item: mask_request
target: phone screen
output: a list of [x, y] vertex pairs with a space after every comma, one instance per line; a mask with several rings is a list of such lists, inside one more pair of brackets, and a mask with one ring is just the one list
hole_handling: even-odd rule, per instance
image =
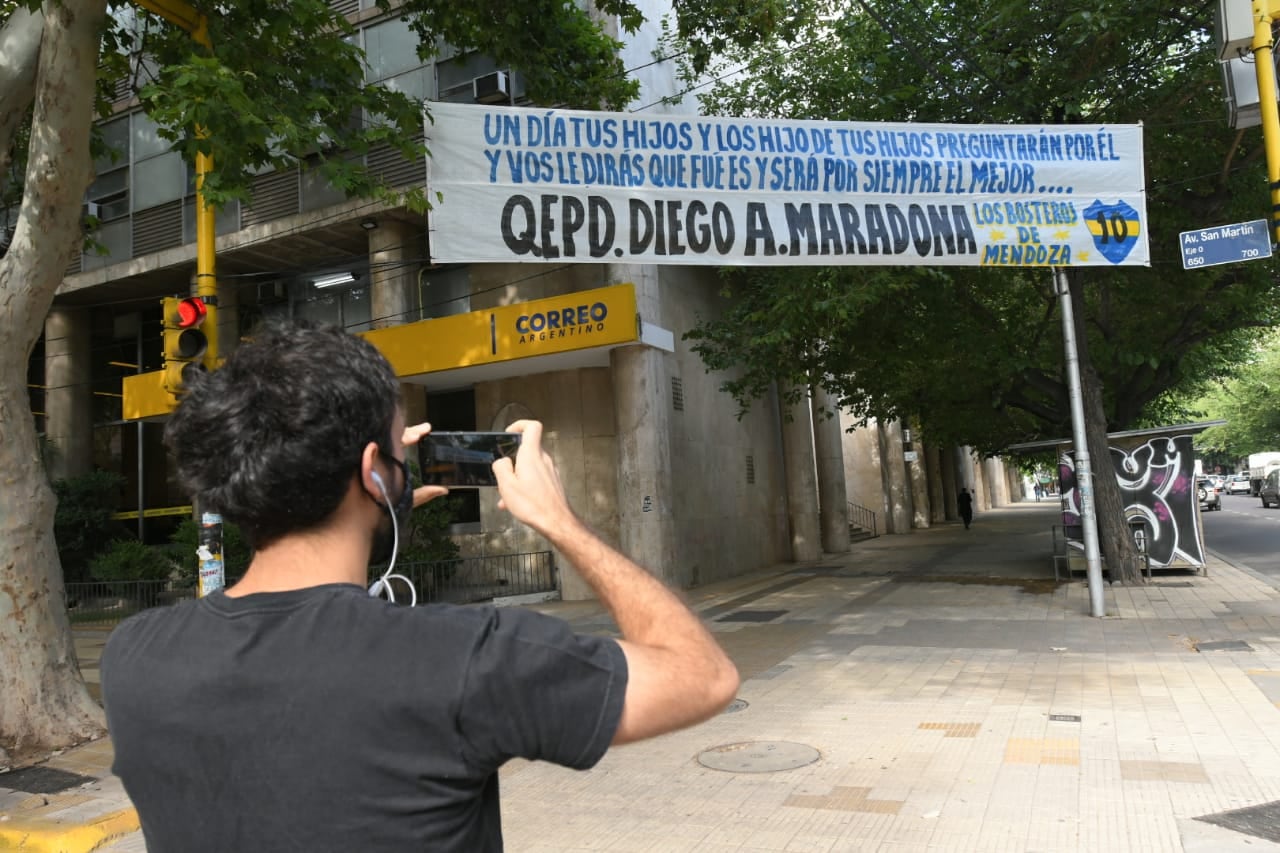
[[497, 485], [492, 469], [493, 462], [504, 457], [514, 457], [522, 439], [520, 433], [494, 432], [431, 432], [419, 442], [419, 460], [423, 484], [459, 488], [493, 487]]

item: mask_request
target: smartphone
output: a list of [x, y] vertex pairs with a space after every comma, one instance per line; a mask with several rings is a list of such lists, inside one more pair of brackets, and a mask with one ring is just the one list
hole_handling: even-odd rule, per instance
[[425, 485], [436, 485], [451, 488], [470, 488], [493, 487], [497, 485], [491, 466], [497, 460], [504, 457], [514, 458], [521, 441], [521, 434], [505, 432], [432, 432], [419, 441], [419, 462], [422, 480]]

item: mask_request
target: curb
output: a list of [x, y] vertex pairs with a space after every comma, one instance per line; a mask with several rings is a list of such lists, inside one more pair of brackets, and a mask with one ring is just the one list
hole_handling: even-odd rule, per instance
[[90, 853], [109, 841], [139, 830], [140, 823], [136, 809], [128, 808], [105, 814], [81, 823], [66, 822], [50, 819], [7, 820], [0, 823], [0, 851], [31, 851], [35, 853]]
[[1250, 576], [1280, 591], [1280, 580], [1259, 571], [1238, 560], [1226, 556], [1206, 546], [1206, 552], [1229, 566]]

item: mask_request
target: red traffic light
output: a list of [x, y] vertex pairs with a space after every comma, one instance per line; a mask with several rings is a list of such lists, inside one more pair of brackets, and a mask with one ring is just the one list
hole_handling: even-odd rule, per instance
[[179, 328], [188, 329], [199, 326], [207, 316], [208, 310], [203, 300], [197, 297], [190, 297], [179, 300], [177, 307], [177, 324]]

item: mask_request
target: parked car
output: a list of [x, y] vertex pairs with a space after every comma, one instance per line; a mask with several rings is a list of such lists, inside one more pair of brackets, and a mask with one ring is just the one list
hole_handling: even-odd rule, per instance
[[1219, 490], [1212, 480], [1204, 478], [1197, 481], [1197, 496], [1201, 509], [1205, 511], [1221, 510], [1221, 495]]
[[1272, 505], [1280, 506], [1280, 469], [1270, 472], [1262, 483], [1259, 492], [1263, 507], [1266, 508]]
[[1243, 494], [1247, 495], [1251, 493], [1251, 485], [1248, 476], [1244, 474], [1237, 474], [1228, 479], [1226, 492], [1229, 494]]

